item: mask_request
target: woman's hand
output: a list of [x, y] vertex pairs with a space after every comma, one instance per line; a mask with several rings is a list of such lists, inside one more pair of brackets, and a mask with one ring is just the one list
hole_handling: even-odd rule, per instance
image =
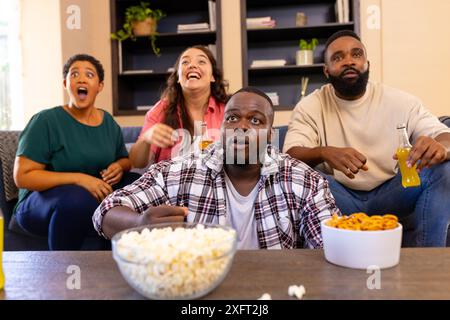
[[92, 176], [83, 173], [79, 173], [78, 178], [77, 185], [78, 185], [84, 188], [88, 191], [100, 202], [108, 195], [113, 192], [111, 185], [102, 180]]
[[123, 169], [121, 165], [117, 162], [114, 162], [109, 165], [107, 169], [101, 171], [100, 173], [102, 177], [103, 180], [111, 186], [112, 186], [118, 183], [121, 179], [123, 175]]
[[147, 144], [156, 146], [162, 148], [172, 147], [175, 144], [176, 140], [174, 136], [174, 129], [167, 125], [159, 123], [153, 126], [149, 129], [143, 134], [142, 138]]
[[77, 185], [84, 188], [89, 192], [100, 202], [109, 194], [113, 192], [111, 185], [95, 177], [83, 173], [75, 172], [59, 172], [49, 171], [45, 169], [45, 164], [38, 163], [20, 155], [16, 160], [14, 168], [14, 178], [18, 187], [34, 191], [43, 191], [63, 185]]

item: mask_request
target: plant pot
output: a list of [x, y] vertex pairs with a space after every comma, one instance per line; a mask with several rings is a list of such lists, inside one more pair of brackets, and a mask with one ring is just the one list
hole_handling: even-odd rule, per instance
[[147, 18], [146, 20], [142, 21], [137, 21], [132, 23], [133, 33], [136, 36], [148, 36], [156, 33], [157, 26], [157, 22], [156, 19], [152, 18]]
[[309, 65], [313, 64], [313, 50], [298, 50], [296, 53], [296, 65]]

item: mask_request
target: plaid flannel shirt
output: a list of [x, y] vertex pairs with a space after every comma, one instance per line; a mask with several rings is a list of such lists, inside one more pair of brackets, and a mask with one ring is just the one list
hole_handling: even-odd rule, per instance
[[[258, 184], [258, 193], [254, 206], [254, 212], [257, 223], [257, 231], [260, 248], [275, 249], [308, 248], [322, 248], [322, 240], [320, 222], [330, 217], [332, 213], [340, 214], [325, 178], [302, 162], [279, 152], [274, 148], [269, 146], [261, 170], [261, 174]], [[134, 183], [112, 193], [102, 202], [93, 215], [93, 222], [96, 230], [105, 237], [102, 228], [103, 216], [112, 208], [118, 206], [126, 206], [141, 214], [151, 207], [162, 205], [183, 206], [188, 208], [187, 221], [225, 225], [227, 212], [226, 207], [226, 187], [223, 168], [224, 154], [222, 145], [218, 142], [209, 146], [203, 155], [193, 153], [152, 165], [144, 175]]]

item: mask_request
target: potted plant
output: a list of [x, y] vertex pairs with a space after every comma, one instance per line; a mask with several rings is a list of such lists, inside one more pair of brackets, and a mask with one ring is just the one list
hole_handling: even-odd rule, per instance
[[309, 43], [306, 39], [301, 39], [299, 43], [299, 49], [301, 49], [296, 52], [296, 65], [309, 65], [313, 64], [313, 52], [316, 47], [318, 44], [318, 40], [317, 38], [313, 38]]
[[140, 5], [131, 6], [126, 9], [125, 14], [125, 21], [121, 29], [116, 32], [111, 34], [111, 39], [121, 41], [131, 38], [134, 42], [137, 36], [150, 36], [152, 48], [155, 54], [159, 56], [160, 50], [156, 45], [157, 25], [158, 21], [166, 15], [159, 9], [149, 9], [149, 3], [141, 2]]

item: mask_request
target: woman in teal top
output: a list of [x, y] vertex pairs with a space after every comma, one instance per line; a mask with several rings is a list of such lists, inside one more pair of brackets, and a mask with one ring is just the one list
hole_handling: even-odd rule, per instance
[[14, 171], [14, 179], [19, 189], [19, 199], [16, 209], [16, 217], [19, 224], [30, 233], [48, 237], [49, 249], [54, 250], [75, 250], [80, 249], [86, 237], [95, 234], [92, 222], [92, 215], [99, 203], [112, 191], [134, 181], [138, 175], [129, 174], [130, 164], [120, 128], [109, 113], [94, 106], [97, 95], [103, 88], [104, 70], [99, 61], [88, 55], [77, 55], [70, 58], [66, 63], [63, 70], [64, 79], [63, 84], [69, 96], [68, 105], [51, 108], [34, 115], [20, 136]]

